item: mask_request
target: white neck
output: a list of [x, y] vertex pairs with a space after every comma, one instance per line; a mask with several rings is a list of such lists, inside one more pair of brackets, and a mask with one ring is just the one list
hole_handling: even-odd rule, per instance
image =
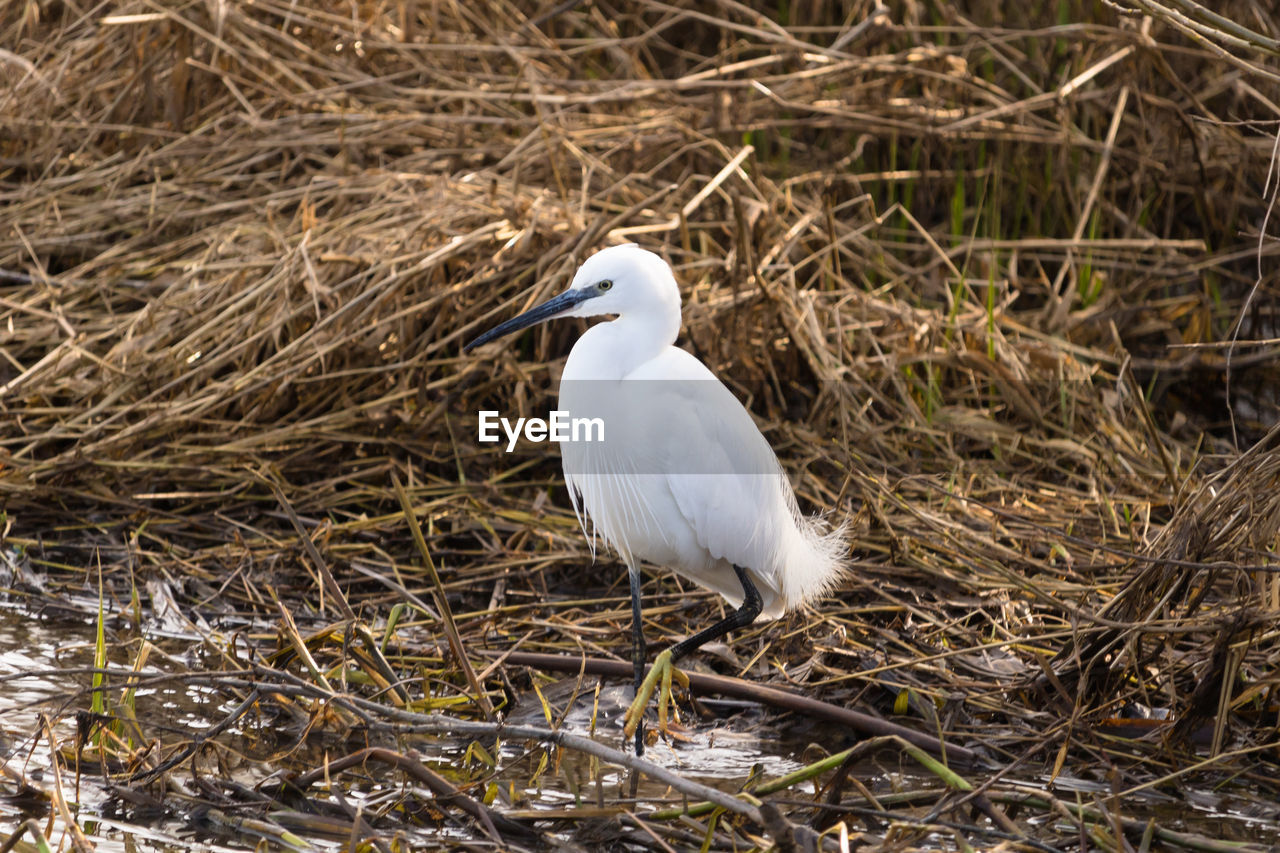
[[629, 312], [610, 322], [597, 324], [586, 331], [575, 344], [566, 365], [564, 376], [571, 379], [621, 379], [674, 344], [680, 327], [680, 313], [678, 303], [673, 310], [655, 306], [650, 310]]

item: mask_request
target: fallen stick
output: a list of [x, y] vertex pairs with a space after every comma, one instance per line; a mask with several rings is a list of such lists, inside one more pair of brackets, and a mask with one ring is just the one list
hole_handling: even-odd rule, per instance
[[[727, 676], [687, 672], [691, 691], [702, 694], [715, 694], [756, 701], [775, 707], [794, 711], [808, 717], [846, 725], [855, 730], [873, 736], [897, 736], [914, 745], [946, 758], [972, 764], [982, 763], [974, 751], [961, 746], [945, 743], [937, 737], [867, 714], [781, 689]], [[628, 679], [632, 677], [632, 664], [626, 661], [579, 657], [529, 652], [512, 651], [502, 653], [505, 662], [539, 669], [613, 677]]]

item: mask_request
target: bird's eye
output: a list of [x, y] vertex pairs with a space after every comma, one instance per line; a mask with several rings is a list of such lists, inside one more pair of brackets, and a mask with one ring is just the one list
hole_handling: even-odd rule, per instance
[[599, 282], [597, 286], [600, 291], [607, 291], [611, 289], [613, 285], [613, 281], [605, 279]]

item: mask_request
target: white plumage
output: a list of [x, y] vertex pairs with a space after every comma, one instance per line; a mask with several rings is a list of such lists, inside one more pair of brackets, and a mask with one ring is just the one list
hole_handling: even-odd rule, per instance
[[572, 416], [599, 416], [604, 419], [605, 441], [562, 442], [564, 477], [585, 534], [599, 533], [633, 570], [640, 560], [664, 567], [724, 596], [735, 607], [742, 604], [742, 589], [732, 564], [741, 566], [760, 589], [764, 616], [773, 619], [827, 591], [842, 573], [841, 559], [846, 551], [843, 527], [828, 531], [822, 521], [801, 516], [781, 465], [744, 407], [702, 362], [674, 345], [680, 328], [680, 290], [666, 261], [641, 247], [630, 245], [605, 248], [582, 264], [565, 294], [567, 307], [549, 316], [618, 315], [616, 320], [591, 326], [573, 346], [559, 386], [559, 408]]
[[606, 440], [568, 442], [561, 444], [566, 482], [588, 537], [594, 528], [633, 568], [639, 559], [669, 569], [723, 595], [735, 608], [743, 601], [743, 589], [732, 567], [737, 563], [757, 583], [763, 602], [762, 616], [773, 618], [827, 591], [840, 576], [846, 547], [842, 527], [826, 533], [822, 521], [803, 517], [798, 511], [793, 491], [773, 452], [740, 402], [695, 356], [674, 346], [681, 320], [679, 290], [669, 266], [657, 255], [631, 245], [606, 248], [583, 263], [569, 288], [577, 292], [611, 280], [610, 290], [577, 304], [563, 316], [618, 315], [616, 320], [592, 326], [574, 345], [561, 378], [559, 408], [573, 415], [603, 416]]
[[[574, 418], [601, 418], [605, 441], [581, 440], [561, 443], [565, 476], [576, 513], [594, 549], [596, 532], [619, 553], [630, 569], [634, 612], [639, 614], [638, 565], [641, 560], [666, 568], [721, 594], [739, 611], [671, 649], [674, 658], [761, 615], [772, 619], [828, 590], [841, 577], [846, 547], [843, 524], [832, 530], [821, 520], [800, 515], [791, 487], [773, 452], [743, 406], [700, 360], [674, 345], [681, 324], [680, 293], [669, 265], [654, 253], [629, 245], [603, 249], [581, 265], [567, 291], [480, 336], [467, 349], [553, 317], [616, 315], [616, 319], [590, 327], [574, 344], [560, 381], [559, 408]], [[634, 625], [638, 685], [644, 641]]]

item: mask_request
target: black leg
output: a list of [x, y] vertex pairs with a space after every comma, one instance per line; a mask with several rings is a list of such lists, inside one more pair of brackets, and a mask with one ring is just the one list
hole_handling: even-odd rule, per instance
[[741, 566], [734, 565], [733, 567], [742, 585], [744, 593], [743, 603], [738, 609], [717, 623], [678, 643], [669, 649], [673, 663], [708, 642], [723, 636], [731, 631], [751, 624], [762, 611], [762, 600], [757, 589]]
[[[643, 634], [641, 606], [641, 579], [637, 569], [631, 568], [629, 572], [633, 621], [632, 626], [634, 681], [634, 688], [638, 692], [642, 683], [645, 672], [646, 646]], [[643, 719], [635, 733], [635, 752], [638, 757], [644, 754]]]

